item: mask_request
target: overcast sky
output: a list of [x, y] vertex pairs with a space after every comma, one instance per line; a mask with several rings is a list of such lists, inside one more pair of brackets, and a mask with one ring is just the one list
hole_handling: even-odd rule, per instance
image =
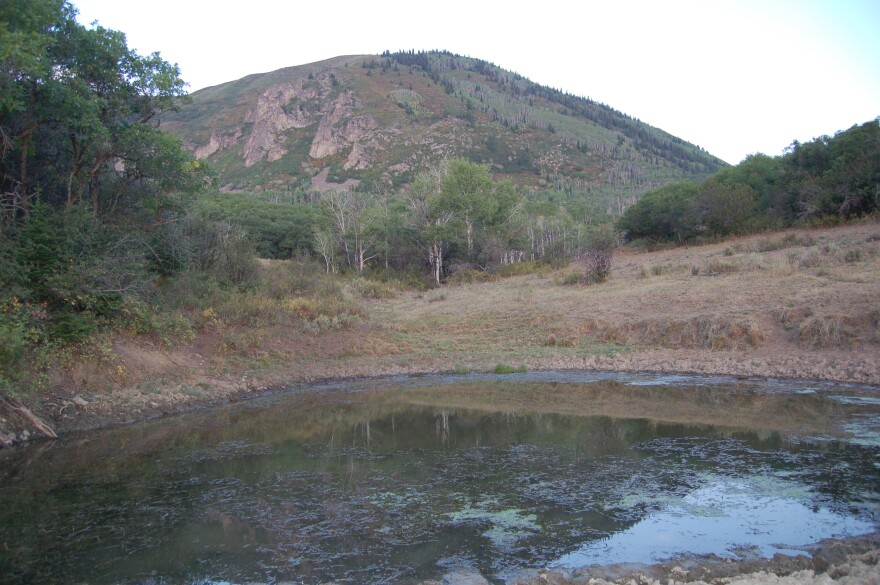
[[192, 91], [252, 74], [344, 55], [380, 53], [384, 50], [441, 49], [490, 61], [536, 82], [597, 100], [700, 146], [732, 164], [757, 151], [776, 156], [795, 139], [805, 141], [880, 117], [880, 0], [608, 0], [601, 2], [544, 0], [530, 3], [446, 0], [439, 2], [386, 1], [152, 0], [73, 0], [85, 25], [94, 21], [127, 34], [129, 46], [144, 55], [158, 50], [166, 60], [178, 64]]

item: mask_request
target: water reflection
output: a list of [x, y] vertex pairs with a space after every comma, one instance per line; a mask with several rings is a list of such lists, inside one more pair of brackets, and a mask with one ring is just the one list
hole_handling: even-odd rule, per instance
[[797, 554], [804, 551], [803, 547], [830, 536], [841, 536], [870, 533], [875, 529], [873, 523], [867, 519], [846, 515], [812, 503], [807, 489], [797, 484], [773, 478], [732, 478], [709, 475], [700, 487], [678, 500], [670, 498], [659, 512], [652, 513], [625, 530], [605, 538], [590, 542], [575, 552], [567, 554], [552, 564], [564, 567], [580, 567], [588, 565], [631, 562], [652, 563], [680, 555], [684, 551], [696, 555], [713, 553], [731, 557], [756, 556], [770, 557], [777, 553]]
[[[328, 581], [371, 582], [417, 582], [465, 565], [499, 580], [525, 567], [648, 559], [688, 551], [733, 554], [743, 546], [770, 555], [773, 543], [796, 546], [828, 536], [868, 532], [875, 526], [867, 518], [878, 508], [878, 447], [847, 433], [847, 425], [880, 417], [874, 389], [815, 389], [807, 394], [796, 388], [744, 383], [723, 385], [651, 385], [642, 380], [523, 382], [492, 378], [457, 381], [422, 379], [392, 387], [377, 382], [285, 394], [168, 420], [87, 435], [65, 442], [2, 453], [0, 503], [0, 582], [81, 581], [100, 583]], [[803, 531], [790, 532], [795, 516]]]

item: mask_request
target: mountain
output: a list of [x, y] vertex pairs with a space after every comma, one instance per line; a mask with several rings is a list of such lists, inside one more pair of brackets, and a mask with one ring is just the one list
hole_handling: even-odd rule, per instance
[[400, 187], [433, 162], [443, 157], [463, 157], [490, 165], [492, 172], [527, 187], [576, 190], [621, 201], [673, 180], [705, 178], [726, 164], [698, 147], [597, 102], [542, 86], [487, 62], [444, 52], [386, 52], [381, 55], [347, 56], [255, 75], [194, 92], [191, 104], [163, 120], [163, 127], [180, 137], [187, 148], [209, 161], [219, 174], [222, 191], [281, 191]]

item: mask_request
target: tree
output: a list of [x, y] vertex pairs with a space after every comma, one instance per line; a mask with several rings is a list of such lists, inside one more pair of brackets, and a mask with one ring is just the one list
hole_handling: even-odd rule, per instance
[[672, 184], [649, 191], [635, 204], [626, 211], [618, 222], [618, 227], [629, 239], [644, 238], [659, 240], [672, 240], [683, 242], [695, 235], [694, 229], [693, 202], [698, 192], [698, 186], [688, 181]]
[[315, 227], [313, 234], [314, 247], [317, 253], [324, 259], [326, 272], [327, 274], [336, 273], [338, 269], [336, 257], [336, 244], [335, 239], [329, 230], [323, 228]]
[[421, 174], [412, 184], [407, 195], [407, 205], [411, 227], [421, 248], [426, 250], [434, 284], [439, 287], [443, 275], [444, 257], [449, 238], [453, 237], [454, 230], [449, 229], [455, 213], [444, 205], [441, 196], [441, 182], [448, 169], [448, 163], [444, 161], [433, 168]]
[[782, 179], [782, 167], [780, 158], [758, 153], [749, 156], [738, 165], [724, 168], [710, 178], [721, 185], [730, 186], [739, 184], [747, 186], [754, 190], [756, 197], [755, 203], [756, 207], [764, 212], [765, 223], [774, 220], [778, 221], [783, 219], [785, 211], [785, 192]]
[[367, 262], [379, 255], [376, 246], [379, 239], [376, 224], [380, 214], [370, 205], [374, 196], [369, 193], [357, 193], [353, 191], [330, 191], [322, 196], [321, 206], [327, 218], [333, 226], [335, 235], [349, 265], [355, 267], [359, 274], [363, 273]]
[[757, 198], [757, 193], [749, 186], [745, 184], [724, 185], [711, 178], [701, 185], [698, 193], [692, 203], [695, 224], [694, 228], [696, 232], [714, 236], [742, 233], [747, 229], [749, 220], [753, 216]]
[[457, 159], [450, 162], [446, 171], [440, 182], [440, 189], [435, 204], [459, 219], [464, 228], [468, 262], [475, 262], [475, 249], [474, 240], [477, 227], [486, 224], [498, 207], [493, 195], [493, 182], [487, 167], [461, 159]]
[[[164, 275], [186, 263], [171, 243], [185, 244], [186, 238], [172, 237], [173, 225], [167, 220], [180, 218], [177, 194], [200, 190], [211, 177], [203, 165], [181, 147], [179, 140], [158, 130], [161, 114], [177, 108], [186, 98], [177, 66], [167, 63], [157, 54], [142, 57], [127, 47], [124, 34], [97, 26], [87, 28], [76, 22], [76, 9], [66, 0], [3, 0], [0, 9], [0, 263], [18, 277], [0, 280], [0, 302], [21, 300], [38, 307], [48, 335], [43, 341], [70, 341], [88, 333], [98, 320], [113, 313], [125, 296], [145, 297], [153, 288], [157, 273]], [[234, 233], [239, 242], [224, 248], [224, 266], [231, 279], [247, 279], [249, 243]]]
[[[50, 206], [71, 209], [81, 201], [87, 201], [96, 217], [117, 212], [120, 201], [137, 196], [151, 198], [161, 221], [162, 194], [190, 187], [193, 176], [201, 178], [203, 171], [181, 148], [179, 142], [156, 129], [162, 113], [175, 109], [186, 98], [178, 67], [163, 60], [158, 53], [143, 57], [127, 47], [124, 33], [99, 27], [85, 28], [76, 21], [76, 9], [64, 0], [13, 0], [0, 5], [0, 207], [3, 221], [8, 225], [26, 214], [37, 191]], [[143, 204], [139, 197], [129, 204]]]

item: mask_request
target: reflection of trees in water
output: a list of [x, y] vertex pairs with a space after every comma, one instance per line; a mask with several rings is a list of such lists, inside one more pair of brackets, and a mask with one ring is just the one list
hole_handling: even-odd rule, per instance
[[[556, 384], [472, 381], [451, 385], [374, 390], [355, 394], [332, 392], [278, 396], [259, 401], [108, 431], [91, 432], [80, 440], [78, 447], [57, 458], [55, 448], [31, 459], [34, 466], [54, 466], [57, 473], [73, 472], [92, 473], [138, 462], [147, 466], [170, 452], [198, 449], [214, 449], [219, 443], [245, 440], [270, 445], [325, 437], [328, 442], [334, 433], [343, 434], [354, 425], [385, 419], [403, 413], [407, 416], [422, 407], [433, 413], [439, 408], [450, 414], [463, 410], [506, 413], [507, 417], [548, 414], [602, 415], [618, 419], [646, 419], [658, 424], [672, 422], [722, 426], [730, 433], [740, 429], [754, 430], [769, 438], [774, 432], [821, 435], [833, 433], [839, 423], [864, 410], [865, 406], [830, 400], [821, 393], [807, 395], [781, 391], [765, 392], [760, 384], [737, 386], [635, 386], [614, 381]], [[13, 464], [3, 466], [5, 475], [20, 470], [27, 455], [0, 454]], [[609, 436], [607, 442], [621, 438]]]
[[438, 437], [440, 438], [441, 444], [446, 445], [450, 440], [449, 412], [445, 410], [441, 410], [438, 415], [436, 421], [436, 432]]

